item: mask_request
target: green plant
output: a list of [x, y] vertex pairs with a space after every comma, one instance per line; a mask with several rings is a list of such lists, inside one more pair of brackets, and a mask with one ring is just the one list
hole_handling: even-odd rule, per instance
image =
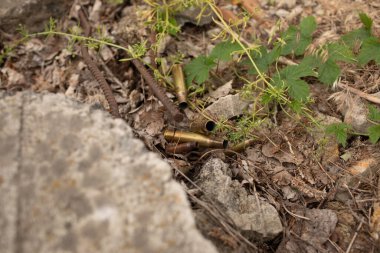
[[377, 108], [373, 106], [369, 106], [369, 113], [368, 118], [374, 125], [369, 127], [368, 130], [368, 132], [369, 138], [372, 143], [376, 143], [380, 138], [380, 112]]
[[355, 133], [350, 125], [349, 125], [345, 123], [338, 123], [332, 124], [327, 126], [325, 130], [327, 134], [329, 134], [334, 135], [337, 139], [338, 143], [345, 147], [347, 143], [347, 139], [349, 135], [364, 135], [368, 136], [370, 141], [374, 144], [377, 143], [380, 138], [380, 110], [378, 110], [375, 106], [371, 105], [369, 105], [369, 112], [367, 116], [368, 119], [373, 125], [369, 127], [368, 126], [367, 133]]
[[118, 49], [125, 51], [128, 55], [132, 56], [129, 58], [119, 60], [124, 61], [136, 58], [140, 58], [145, 55], [147, 51], [146, 44], [147, 42], [145, 40], [139, 43], [125, 47], [113, 42], [111, 38], [104, 36], [101, 29], [97, 29], [96, 37], [90, 37], [81, 35], [82, 29], [77, 26], [70, 27], [68, 32], [64, 32], [56, 30], [56, 19], [50, 18], [49, 22], [45, 28], [44, 32], [30, 33], [21, 25], [18, 30], [22, 37], [19, 44], [24, 42], [32, 37], [43, 36], [47, 37], [56, 35], [68, 38], [68, 49], [71, 50], [76, 43], [83, 42], [87, 47], [95, 49], [99, 49], [101, 47], [106, 45]]
[[240, 44], [229, 41], [225, 41], [220, 43], [214, 47], [209, 56], [205, 56], [201, 55], [193, 60], [188, 64], [185, 67], [186, 81], [189, 86], [193, 81], [197, 84], [201, 84], [205, 82], [209, 77], [209, 72], [216, 66], [219, 61], [230, 61], [232, 58], [232, 54], [241, 49]]
[[[233, 60], [238, 68], [242, 69], [246, 68], [248, 74], [255, 77], [253, 81], [246, 78], [244, 74], [236, 73], [238, 78], [246, 84], [240, 92], [243, 96], [265, 106], [278, 105], [289, 115], [288, 110], [304, 115], [313, 120], [311, 113], [307, 106], [311, 101], [308, 80], [318, 80], [327, 85], [332, 85], [337, 81], [341, 73], [339, 62], [364, 65], [371, 61], [380, 65], [380, 40], [372, 35], [372, 19], [363, 13], [359, 14], [363, 27], [346, 34], [338, 41], [320, 46], [312, 50], [313, 33], [318, 28], [314, 17], [309, 16], [301, 20], [299, 26], [291, 26], [280, 34], [279, 38], [269, 46], [243, 42], [239, 35], [239, 26], [229, 25], [224, 21], [212, 0], [166, 0], [158, 1], [144, 0], [151, 8], [147, 23], [157, 34], [157, 45], [164, 36], [169, 35], [175, 36], [180, 30], [174, 18], [175, 14], [190, 6], [197, 6], [201, 9], [200, 16], [207, 7], [213, 11], [216, 17], [215, 23], [223, 29], [217, 37], [222, 38], [222, 42], [216, 45], [209, 55], [201, 55], [189, 62], [185, 67], [186, 80], [190, 93], [190, 97], [194, 98], [204, 93], [207, 89], [206, 84], [211, 72], [218, 67], [219, 61], [229, 62]], [[122, 60], [130, 60], [134, 58], [140, 58], [146, 54], [147, 50], [146, 41], [137, 44], [124, 47], [103, 36], [100, 28], [95, 37], [88, 37], [81, 35], [81, 29], [75, 25], [67, 33], [56, 30], [56, 23], [52, 18], [44, 32], [30, 34], [24, 29], [19, 29], [23, 37], [20, 43], [33, 36], [50, 36], [57, 35], [67, 37], [69, 41], [68, 45], [70, 49], [75, 43], [84, 42], [88, 47], [97, 48], [106, 45], [126, 51], [130, 57]], [[256, 111], [248, 115], [243, 115], [236, 123], [236, 128], [224, 121], [220, 121], [221, 128], [237, 131], [229, 134], [230, 139], [237, 140], [249, 136], [249, 131], [258, 126], [261, 120]], [[327, 132], [337, 135], [339, 143], [345, 144], [350, 128], [345, 125], [333, 125]], [[380, 127], [376, 125], [368, 130], [371, 141], [376, 142], [379, 138]], [[170, 84], [168, 77], [153, 69], [156, 77]], [[0, 61], [15, 47], [7, 46], [0, 56]], [[288, 65], [280, 61], [283, 56], [293, 59], [294, 64]], [[205, 101], [196, 101], [192, 104], [205, 105]]]
[[333, 123], [335, 124], [330, 124], [330, 125], [326, 127], [326, 133], [329, 134], [334, 135], [339, 143], [344, 147], [345, 147], [347, 143], [347, 139], [349, 134], [352, 129], [353, 128], [349, 125], [344, 123]]
[[[229, 27], [224, 27], [225, 23], [221, 22], [222, 26], [229, 32], [231, 38], [216, 45], [212, 52], [208, 56], [200, 55], [185, 66], [188, 85], [201, 85], [209, 78], [209, 72], [215, 68], [219, 60], [230, 61], [233, 54], [245, 55], [246, 60], [240, 61], [241, 65], [248, 67], [248, 74], [257, 75], [257, 81], [249, 81], [243, 78], [246, 86], [240, 91], [246, 98], [251, 94], [259, 95], [263, 104], [277, 103], [285, 110], [289, 108], [298, 114], [302, 114], [313, 119], [306, 105], [311, 101], [308, 79], [315, 78], [327, 85], [333, 85], [339, 78], [342, 73], [338, 62], [363, 65], [371, 61], [380, 64], [380, 40], [372, 35], [372, 19], [362, 12], [360, 17], [363, 27], [342, 36], [340, 40], [322, 45], [318, 49], [308, 50], [309, 54], [305, 53], [312, 42], [312, 36], [317, 27], [314, 17], [310, 16], [302, 19], [299, 26], [291, 26], [281, 34], [279, 39], [274, 43], [271, 49], [263, 45], [256, 45], [252, 47], [247, 47], [236, 37], [236, 33]], [[334, 133], [338, 138], [339, 143], [346, 145], [347, 133], [352, 130], [347, 124], [329, 126], [327, 133]], [[380, 129], [377, 125], [369, 129], [370, 141], [378, 141]], [[292, 57], [296, 63], [291, 65], [280, 64], [280, 56]]]

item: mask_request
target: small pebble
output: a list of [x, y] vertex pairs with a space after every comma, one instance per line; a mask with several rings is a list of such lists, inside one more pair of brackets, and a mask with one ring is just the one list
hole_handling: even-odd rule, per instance
[[280, 0], [277, 6], [279, 8], [284, 8], [284, 7], [288, 9], [289, 9], [293, 8], [296, 4], [297, 1], [295, 0]]
[[282, 9], [278, 9], [280, 10], [277, 10], [275, 14], [279, 17], [286, 18], [290, 13], [289, 11]]

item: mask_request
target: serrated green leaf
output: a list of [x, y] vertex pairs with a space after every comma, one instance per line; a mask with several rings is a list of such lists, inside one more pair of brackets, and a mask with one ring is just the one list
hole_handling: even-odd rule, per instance
[[342, 36], [342, 41], [351, 48], [353, 48], [358, 41], [362, 41], [367, 39], [371, 37], [371, 32], [368, 30], [364, 28], [360, 28], [352, 31]]
[[184, 69], [186, 76], [186, 82], [188, 85], [192, 83], [192, 81], [194, 81], [199, 84], [200, 84], [207, 80], [209, 76], [209, 72], [212, 68], [216, 66], [216, 64], [213, 59], [205, 56], [199, 56], [186, 65]]
[[307, 65], [305, 63], [301, 64], [288, 66], [281, 70], [280, 73], [282, 78], [289, 80], [296, 80], [302, 77], [311, 76], [316, 76], [316, 72], [314, 71], [312, 66]]
[[298, 43], [295, 48], [294, 50], [294, 54], [297, 56], [300, 56], [304, 54], [307, 48], [311, 43], [312, 42], [312, 38], [310, 37], [301, 36], [298, 41]]
[[347, 143], [348, 132], [351, 128], [351, 126], [347, 124], [343, 123], [336, 123], [334, 124], [328, 125], [325, 130], [327, 134], [331, 134], [335, 136], [337, 139], [338, 143], [345, 147]]
[[369, 113], [368, 118], [373, 121], [380, 121], [380, 110], [378, 110], [375, 106], [371, 105], [369, 105]]
[[301, 77], [312, 76], [316, 76], [316, 72], [313, 70], [313, 66], [308, 65], [304, 63], [298, 65], [294, 65], [288, 66], [283, 69], [272, 77], [272, 81], [274, 86], [283, 86], [287, 87], [289, 96], [296, 100], [300, 101], [304, 101], [308, 98], [310, 93], [308, 84], [304, 81], [300, 79]]
[[341, 61], [351, 63], [355, 62], [355, 57], [352, 51], [346, 44], [336, 43], [331, 43], [327, 45], [327, 49], [329, 54], [329, 59], [333, 60], [334, 61]]
[[303, 19], [300, 24], [300, 29], [294, 26], [290, 26], [281, 36], [282, 40], [286, 43], [282, 49], [281, 55], [287, 55], [293, 53], [298, 56], [302, 55], [305, 51], [312, 41], [312, 34], [315, 30], [317, 25], [314, 17], [310, 16]]
[[305, 51], [312, 41], [312, 37], [305, 36], [300, 33], [297, 28], [293, 27], [290, 27], [284, 35], [283, 39], [286, 43], [283, 47], [281, 51], [281, 55], [288, 55], [292, 53], [293, 53], [298, 56], [302, 55]]
[[294, 80], [287, 82], [289, 96], [294, 99], [298, 101], [304, 101], [308, 98], [310, 94], [309, 86], [305, 81], [298, 79], [300, 80]]
[[368, 129], [369, 138], [371, 142], [372, 143], [374, 144], [379, 140], [380, 136], [380, 125], [373, 125], [375, 126], [370, 126]]
[[309, 66], [308, 67], [313, 70], [318, 67], [322, 64], [322, 62], [321, 58], [313, 55], [308, 55], [303, 58], [299, 65]]
[[339, 77], [341, 72], [339, 67], [335, 62], [330, 59], [328, 59], [325, 63], [320, 66], [318, 71], [319, 75], [318, 78], [321, 82], [325, 84], [332, 85]]
[[371, 30], [373, 22], [373, 20], [365, 13], [360, 13], [359, 15], [360, 19], [363, 24], [365, 28], [365, 29], [370, 30]]
[[[254, 51], [251, 55], [256, 65], [260, 71], [261, 72], [265, 73], [268, 69], [271, 64], [277, 60], [280, 55], [281, 50], [280, 47], [276, 47], [272, 50], [268, 52], [266, 48], [265, 47], [261, 47], [257, 50], [260, 52]], [[250, 68], [248, 71], [249, 74], [253, 74], [256, 75], [258, 74], [256, 70], [253, 66], [250, 66]], [[249, 66], [250, 65], [252, 63], [248, 62]]]
[[378, 64], [380, 65], [380, 41], [378, 38], [374, 37], [370, 37], [364, 41], [362, 47], [358, 56], [359, 63], [363, 65], [367, 64], [369, 61], [373, 60]]
[[216, 45], [211, 52], [209, 56], [209, 57], [217, 59], [217, 60], [228, 61], [232, 59], [232, 54], [237, 51], [242, 50], [241, 46], [236, 42], [226, 41], [225, 41]]
[[281, 53], [281, 55], [288, 55], [292, 53], [297, 45], [298, 44], [297, 39], [298, 30], [297, 27], [293, 26], [290, 26], [282, 35], [281, 37], [284, 42], [286, 43], [283, 47]]
[[313, 16], [309, 16], [304, 18], [303, 18], [300, 23], [300, 30], [302, 35], [306, 37], [311, 37], [313, 33], [316, 29], [317, 28], [317, 24], [315, 19]]

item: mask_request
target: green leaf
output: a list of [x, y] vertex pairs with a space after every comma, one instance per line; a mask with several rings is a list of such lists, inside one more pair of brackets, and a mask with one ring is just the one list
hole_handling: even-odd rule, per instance
[[180, 31], [180, 27], [177, 22], [175, 18], [171, 16], [167, 16], [167, 13], [161, 11], [157, 13], [157, 21], [155, 25], [155, 28], [157, 32], [162, 33], [167, 33], [174, 36], [175, 35]]
[[294, 26], [290, 26], [281, 36], [282, 40], [286, 43], [282, 49], [281, 55], [287, 55], [293, 53], [297, 56], [299, 56], [303, 54], [312, 41], [312, 35], [315, 30], [317, 26], [316, 22], [314, 17], [310, 16], [303, 19], [300, 24], [300, 29]]
[[364, 28], [360, 28], [352, 31], [342, 36], [342, 41], [351, 48], [353, 48], [358, 41], [363, 41], [371, 37], [371, 32], [368, 30]]
[[308, 84], [304, 81], [300, 79], [301, 77], [312, 76], [316, 76], [315, 70], [314, 72], [313, 67], [308, 65], [304, 63], [297, 65], [288, 66], [283, 69], [278, 73], [274, 75], [272, 79], [275, 86], [281, 86], [285, 85], [288, 89], [289, 96], [296, 100], [300, 101], [304, 101], [308, 98], [310, 93]]
[[309, 16], [304, 18], [303, 18], [300, 23], [300, 30], [302, 35], [306, 37], [312, 37], [313, 32], [316, 30], [317, 26], [317, 24], [315, 19], [313, 16]]
[[312, 37], [306, 36], [299, 32], [299, 29], [293, 26], [292, 26], [288, 28], [288, 29], [282, 36], [282, 38], [285, 42], [286, 43], [283, 47], [281, 51], [281, 55], [288, 55], [292, 53], [293, 53], [298, 56], [303, 54], [312, 41]]
[[380, 112], [375, 106], [371, 105], [369, 105], [369, 113], [368, 118], [373, 121], [380, 121]]
[[380, 65], [380, 42], [379, 38], [374, 37], [370, 37], [364, 41], [362, 47], [358, 56], [359, 63], [363, 65], [367, 64], [369, 61], [373, 60], [377, 63], [376, 64]]
[[337, 80], [340, 75], [341, 72], [339, 67], [335, 62], [330, 59], [328, 59], [325, 63], [321, 65], [318, 71], [319, 73], [318, 79], [323, 83], [326, 84], [331, 85]]
[[232, 55], [234, 52], [242, 50], [241, 46], [236, 42], [226, 41], [225, 41], [216, 45], [211, 52], [209, 56], [209, 57], [217, 59], [217, 60], [228, 61], [232, 59]]
[[348, 132], [351, 130], [351, 126], [347, 124], [343, 123], [336, 123], [334, 124], [328, 125], [325, 130], [327, 134], [331, 134], [335, 136], [337, 139], [338, 143], [339, 143], [344, 147], [346, 146], [347, 142]]
[[281, 80], [281, 83], [276, 83], [272, 82], [272, 84], [273, 86], [268, 87], [264, 92], [263, 96], [261, 98], [261, 102], [264, 104], [268, 104], [273, 101], [278, 101], [280, 100], [280, 96], [284, 96], [285, 94], [286, 87], [285, 87], [283, 82]]
[[321, 58], [314, 55], [308, 55], [303, 58], [299, 65], [302, 65], [307, 66], [311, 69], [314, 69], [318, 67], [322, 64], [322, 62]]
[[380, 136], [380, 125], [373, 125], [375, 126], [370, 126], [368, 129], [369, 138], [371, 142], [372, 143], [374, 144], [379, 140]]
[[355, 62], [355, 57], [352, 51], [346, 44], [336, 43], [331, 43], [327, 45], [327, 49], [329, 54], [329, 59], [333, 60], [334, 61], [341, 61], [351, 63]]
[[288, 66], [281, 70], [280, 73], [282, 78], [289, 80], [294, 80], [298, 79], [302, 77], [311, 76], [316, 76], [316, 72], [313, 70], [312, 66], [306, 65], [305, 62], [302, 64]]
[[282, 35], [281, 37], [284, 42], [286, 43], [283, 47], [281, 53], [281, 55], [288, 55], [292, 53], [294, 49], [297, 45], [297, 37], [298, 29], [294, 26], [290, 26]]
[[289, 105], [290, 108], [295, 112], [299, 114], [302, 112], [302, 109], [304, 105], [305, 104], [301, 102], [303, 101], [294, 100], [293, 99]]
[[193, 80], [197, 83], [200, 84], [207, 80], [209, 76], [209, 72], [212, 68], [216, 66], [216, 64], [213, 59], [205, 56], [199, 56], [186, 65], [184, 69], [185, 70], [186, 78], [186, 82], [189, 86]]
[[311, 37], [307, 37], [301, 36], [299, 40], [297, 45], [294, 50], [294, 54], [297, 56], [300, 56], [304, 54], [307, 47], [311, 44], [312, 40], [312, 38]]
[[[281, 50], [280, 47], [276, 47], [272, 50], [268, 52], [266, 48], [265, 47], [261, 47], [257, 50], [260, 52], [254, 51], [251, 55], [256, 65], [260, 71], [261, 72], [265, 73], [268, 69], [271, 64], [277, 60], [280, 55]], [[250, 66], [250, 68], [248, 71], [249, 74], [253, 74], [256, 75], [258, 74], [256, 70], [253, 66]], [[246, 62], [250, 65], [251, 65], [250, 61]]]
[[292, 80], [287, 83], [288, 88], [289, 86], [288, 92], [290, 96], [291, 97], [296, 100], [299, 101], [304, 101], [308, 98], [310, 93], [309, 86], [305, 81], [301, 80]]
[[360, 19], [363, 24], [365, 29], [370, 30], [371, 30], [373, 22], [373, 20], [365, 13], [360, 13], [359, 15]]

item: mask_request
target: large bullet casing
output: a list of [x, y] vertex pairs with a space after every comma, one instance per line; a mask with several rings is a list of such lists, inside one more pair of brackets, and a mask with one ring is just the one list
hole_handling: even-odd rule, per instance
[[170, 143], [166, 145], [165, 150], [167, 153], [176, 154], [184, 154], [189, 152], [192, 151], [198, 147], [198, 143], [196, 142], [188, 142], [184, 143]]
[[215, 128], [216, 124], [214, 121], [210, 120], [202, 115], [198, 115], [195, 119], [190, 122], [190, 126], [191, 131], [203, 133], [208, 133], [212, 131]]

